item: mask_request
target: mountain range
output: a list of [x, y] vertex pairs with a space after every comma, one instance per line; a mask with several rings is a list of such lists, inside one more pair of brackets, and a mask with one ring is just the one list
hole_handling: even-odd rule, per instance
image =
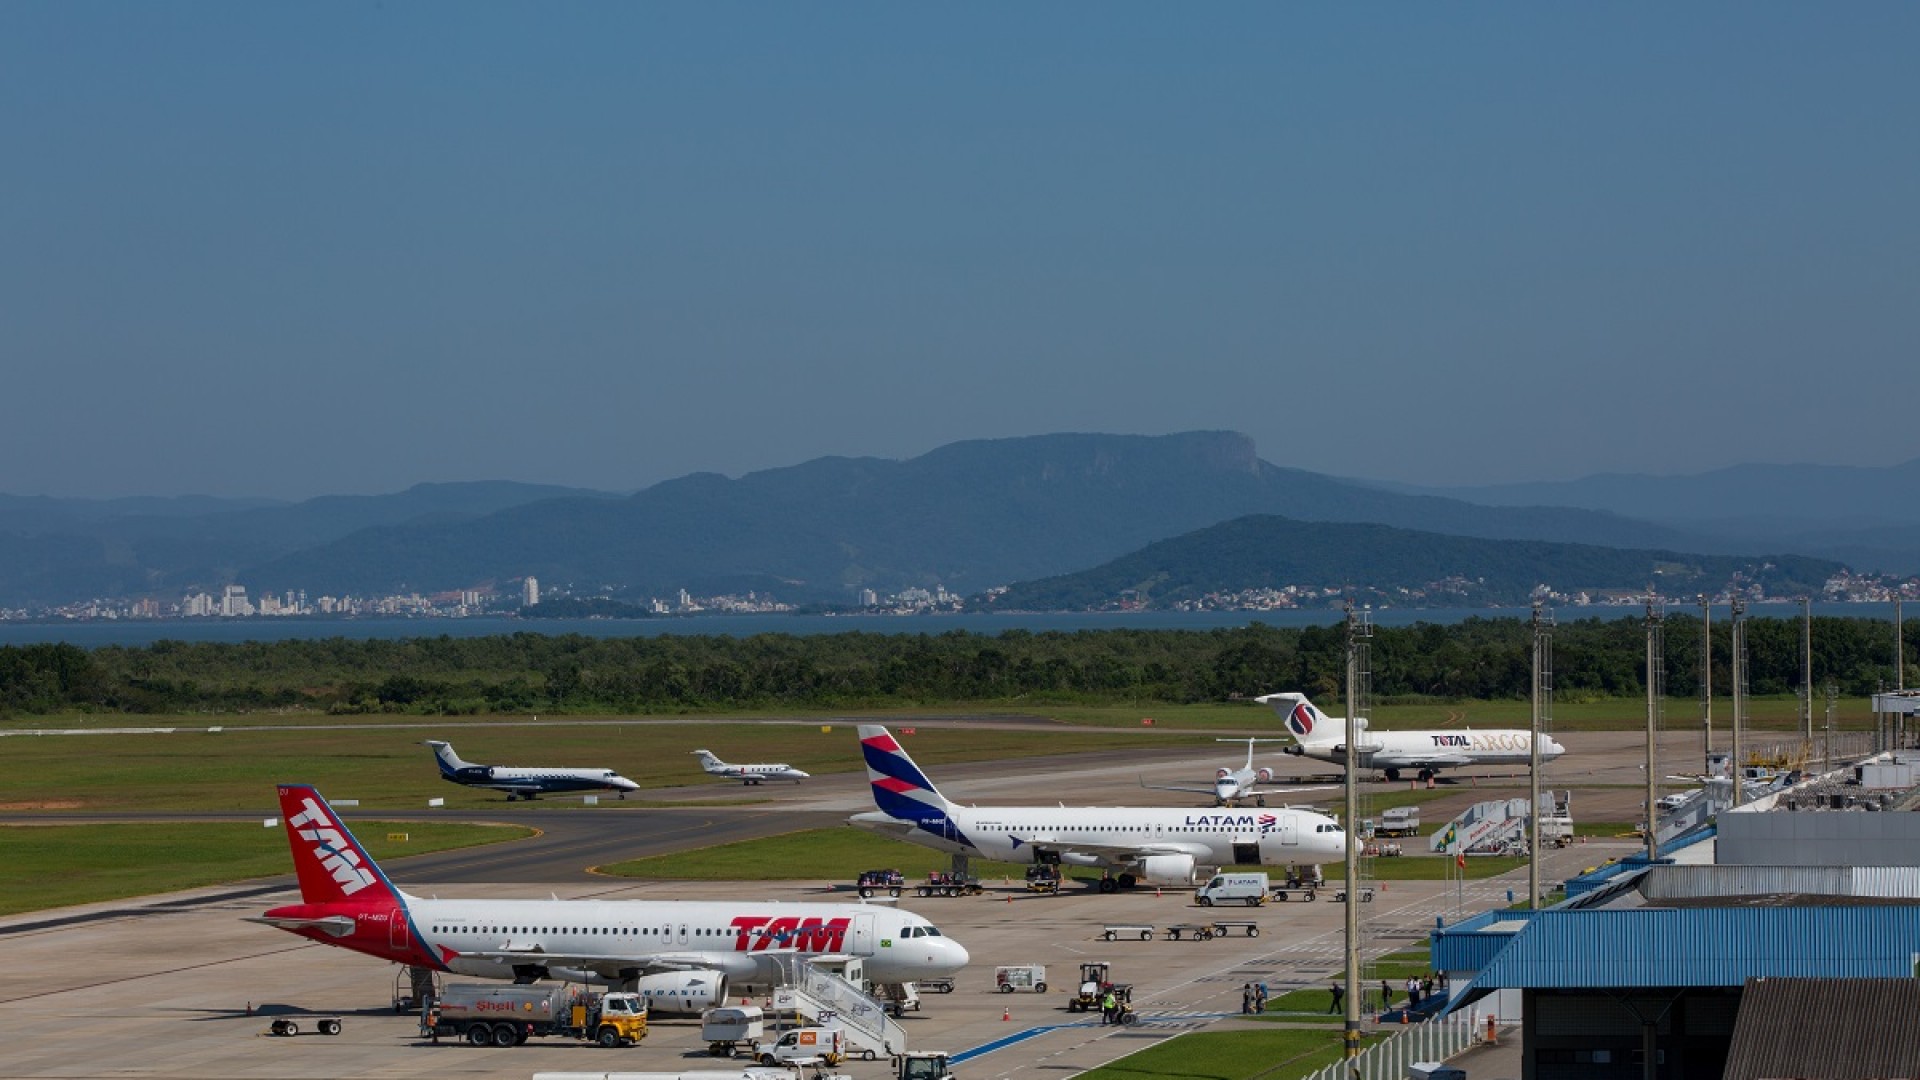
[[[1741, 494], [1710, 499], [1716, 480], [1642, 477], [1502, 488], [1423, 490], [1332, 477], [1262, 461], [1249, 437], [1227, 431], [1160, 436], [1065, 434], [954, 443], [909, 460], [833, 457], [741, 475], [693, 474], [627, 494], [513, 483], [435, 484], [390, 495], [325, 497], [296, 503], [191, 498], [90, 501], [0, 496], [0, 606], [57, 605], [93, 597], [178, 594], [237, 581], [253, 590], [365, 595], [487, 587], [528, 575], [583, 593], [634, 596], [762, 591], [792, 602], [849, 603], [855, 589], [940, 585], [964, 593], [1086, 570], [1173, 538], [1248, 516], [1279, 516], [1298, 522], [1361, 523], [1456, 537], [1710, 555], [1804, 554], [1846, 562], [1858, 569], [1909, 572], [1920, 567], [1920, 540], [1912, 539], [1920, 462], [1883, 471], [1751, 465], [1720, 479]], [[1721, 511], [1765, 506], [1752, 530]], [[1803, 542], [1784, 545], [1773, 538], [1796, 527]]]

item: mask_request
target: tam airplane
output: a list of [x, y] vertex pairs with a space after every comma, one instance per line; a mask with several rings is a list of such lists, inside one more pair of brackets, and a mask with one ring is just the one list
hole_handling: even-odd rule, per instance
[[[1247, 756], [1245, 764], [1238, 768], [1219, 767], [1216, 771], [1214, 784], [1209, 788], [1195, 785], [1148, 785], [1143, 782], [1141, 786], [1154, 790], [1178, 791], [1213, 795], [1216, 806], [1233, 807], [1242, 799], [1253, 798], [1260, 807], [1266, 806], [1266, 793], [1257, 788], [1260, 783], [1272, 783], [1275, 779], [1274, 770], [1264, 767], [1256, 768], [1253, 763], [1254, 744], [1261, 742], [1287, 742], [1291, 740], [1226, 738], [1215, 740], [1219, 742], [1247, 743]], [[1316, 788], [1290, 788], [1291, 791], [1319, 790]]]
[[[1531, 731], [1513, 729], [1476, 731], [1471, 729], [1388, 731], [1367, 731], [1365, 719], [1360, 719], [1357, 758], [1361, 768], [1381, 770], [1389, 781], [1398, 781], [1402, 770], [1415, 769], [1420, 779], [1429, 779], [1443, 769], [1477, 765], [1531, 765]], [[1328, 718], [1302, 694], [1278, 693], [1256, 698], [1280, 715], [1295, 743], [1284, 752], [1345, 765], [1345, 718]], [[1565, 747], [1543, 733], [1539, 756], [1545, 763], [1565, 753]]]
[[1069, 808], [1062, 806], [988, 807], [961, 806], [944, 798], [884, 726], [860, 725], [858, 730], [877, 812], [854, 814], [851, 823], [944, 852], [1014, 863], [1051, 863], [1100, 868], [1118, 875], [1102, 877], [1100, 891], [1111, 892], [1137, 884], [1192, 885], [1196, 866], [1317, 864], [1345, 858], [1346, 833], [1335, 819], [1310, 811], [1290, 808], [1259, 812], [1198, 812], [1177, 808]]
[[542, 768], [480, 765], [462, 760], [447, 741], [425, 740], [424, 744], [434, 749], [442, 779], [465, 786], [481, 787], [504, 791], [509, 802], [519, 797], [530, 801], [543, 793], [610, 790], [623, 798], [626, 792], [639, 790], [639, 785], [610, 769], [598, 768]]
[[395, 887], [316, 791], [306, 785], [281, 785], [279, 799], [302, 899], [249, 918], [318, 943], [350, 949], [387, 961], [465, 976], [527, 983], [549, 978], [612, 986], [642, 994], [655, 1009], [693, 1012], [725, 1001], [728, 990], [759, 991], [783, 983], [782, 961], [797, 955], [837, 954], [863, 957], [867, 978], [883, 984], [952, 976], [968, 963], [968, 951], [920, 916], [883, 904], [610, 900], [463, 900], [413, 897]]
[[705, 772], [711, 775], [740, 780], [749, 785], [757, 785], [766, 779], [797, 781], [808, 778], [810, 774], [783, 763], [745, 764], [738, 765], [726, 763], [706, 749], [692, 752], [698, 757]]

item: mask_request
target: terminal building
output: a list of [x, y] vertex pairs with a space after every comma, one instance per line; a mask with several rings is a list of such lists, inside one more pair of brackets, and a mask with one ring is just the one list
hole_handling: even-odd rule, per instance
[[1920, 798], [1914, 790], [1874, 794], [1860, 787], [1867, 770], [1920, 770], [1920, 760], [1882, 754], [1849, 769], [1782, 789], [1759, 802], [1725, 812], [1671, 844], [1652, 863], [1637, 855], [1567, 881], [1567, 900], [1548, 909], [1493, 911], [1432, 932], [1432, 964], [1448, 973], [1451, 992], [1441, 1011], [1519, 1022], [1522, 1080], [1629, 1080], [1920, 1077], [1920, 813], [1904, 812]]

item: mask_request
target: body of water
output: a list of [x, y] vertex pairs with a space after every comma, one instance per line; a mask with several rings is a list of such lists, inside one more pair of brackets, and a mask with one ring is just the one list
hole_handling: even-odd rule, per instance
[[[1334, 626], [1345, 617], [1339, 608], [1313, 610], [1016, 614], [882, 615], [708, 615], [625, 620], [484, 618], [440, 619], [372, 618], [346, 619], [284, 618], [0, 622], [0, 644], [69, 643], [88, 648], [109, 645], [143, 646], [165, 639], [195, 642], [233, 642], [331, 638], [386, 639], [445, 636], [473, 637], [519, 633], [578, 634], [599, 637], [641, 637], [671, 634], [748, 636], [765, 633], [805, 635], [828, 633], [937, 634], [958, 630], [991, 635], [1014, 629], [1036, 632], [1120, 629], [1206, 629], [1243, 627], [1257, 622], [1282, 627]], [[1527, 619], [1529, 609], [1378, 609], [1370, 614], [1376, 626], [1403, 626], [1421, 622], [1451, 624], [1473, 617]], [[1554, 609], [1557, 621], [1640, 618], [1643, 609], [1631, 606], [1590, 606]], [[1815, 615], [1893, 620], [1892, 604], [1814, 604]], [[1750, 605], [1750, 617], [1785, 618], [1799, 616], [1798, 603]], [[1672, 613], [1698, 613], [1696, 605], [1675, 603]], [[1729, 617], [1724, 604], [1713, 609], [1716, 624]]]

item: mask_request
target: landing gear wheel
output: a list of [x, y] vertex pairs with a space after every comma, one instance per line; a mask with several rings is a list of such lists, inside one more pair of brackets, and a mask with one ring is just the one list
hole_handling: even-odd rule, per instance
[[1389, 768], [1384, 770], [1384, 774], [1387, 781], [1392, 782], [1397, 782], [1400, 777], [1398, 768]]
[[1098, 886], [1100, 893], [1107, 894], [1118, 892], [1119, 887], [1118, 883], [1114, 880], [1110, 878], [1101, 878]]
[[1118, 879], [1118, 884], [1121, 889], [1128, 890], [1135, 888], [1137, 884], [1137, 880], [1135, 876], [1130, 874], [1121, 874]]

